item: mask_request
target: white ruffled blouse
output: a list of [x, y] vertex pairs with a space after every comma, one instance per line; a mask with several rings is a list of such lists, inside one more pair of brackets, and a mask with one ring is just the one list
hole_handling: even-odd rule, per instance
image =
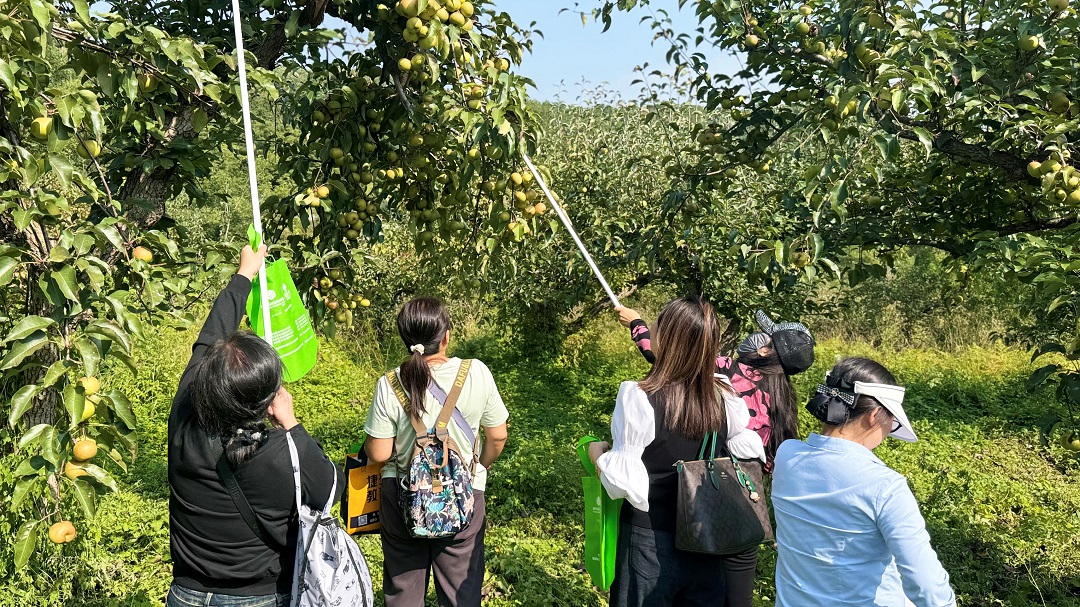
[[[654, 411], [645, 392], [639, 387], [637, 382], [627, 381], [620, 385], [611, 424], [613, 444], [611, 449], [599, 457], [596, 463], [600, 478], [609, 496], [614, 499], [625, 498], [638, 510], [648, 512], [649, 475], [642, 459], [643, 451], [655, 438], [655, 422]], [[765, 450], [759, 435], [747, 428], [750, 418], [749, 411], [743, 399], [725, 393], [724, 399], [727, 417], [728, 451], [737, 458], [766, 460]], [[718, 374], [718, 378], [730, 385], [726, 377]]]

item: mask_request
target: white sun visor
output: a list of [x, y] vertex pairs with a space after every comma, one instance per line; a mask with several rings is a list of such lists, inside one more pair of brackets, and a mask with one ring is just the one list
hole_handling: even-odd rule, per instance
[[874, 398], [891, 413], [900, 424], [899, 428], [889, 435], [907, 442], [916, 442], [917, 438], [902, 406], [906, 389], [901, 386], [871, 383], [856, 382], [854, 384], [854, 393]]

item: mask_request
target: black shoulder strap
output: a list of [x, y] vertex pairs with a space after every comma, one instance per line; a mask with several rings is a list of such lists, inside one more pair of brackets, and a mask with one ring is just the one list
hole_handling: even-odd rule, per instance
[[275, 548], [282, 545], [273, 540], [265, 529], [243, 493], [230, 466], [219, 438], [215, 437], [212, 441], [214, 445], [223, 449], [216, 465], [216, 469], [223, 483], [229, 492], [239, 513], [252, 531], [264, 544], [271, 548]]

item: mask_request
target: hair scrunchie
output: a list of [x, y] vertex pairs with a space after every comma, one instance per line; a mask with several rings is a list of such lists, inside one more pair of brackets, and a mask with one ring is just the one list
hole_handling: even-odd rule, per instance
[[423, 355], [425, 354], [425, 346], [422, 344], [415, 344], [409, 348], [411, 352], [416, 353]]
[[250, 422], [236, 428], [232, 436], [228, 438], [226, 445], [226, 450], [233, 448], [260, 447], [268, 441], [269, 435], [266, 425], [260, 422]]

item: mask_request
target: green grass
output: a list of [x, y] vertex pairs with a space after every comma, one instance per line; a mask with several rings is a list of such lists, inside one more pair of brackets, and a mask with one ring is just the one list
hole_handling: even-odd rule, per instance
[[[919, 500], [934, 543], [965, 606], [1080, 606], [1080, 559], [1075, 546], [1080, 533], [1080, 468], [1060, 447], [1040, 448], [1034, 424], [1051, 402], [1049, 394], [1028, 394], [1024, 384], [1030, 369], [1025, 352], [1003, 348], [967, 350], [949, 354], [922, 349], [890, 354], [831, 341], [819, 345], [818, 364], [797, 383], [803, 396], [838, 355], [871, 355], [889, 366], [909, 388], [906, 406], [921, 440], [913, 445], [890, 440], [877, 451], [885, 462], [907, 475]], [[570, 338], [557, 355], [514, 354], [506, 345], [522, 338], [509, 330], [479, 332], [451, 347], [456, 355], [481, 358], [491, 367], [512, 415], [508, 447], [488, 478], [488, 606], [605, 605], [605, 597], [591, 588], [582, 566], [580, 471], [574, 451], [575, 439], [588, 432], [606, 437], [618, 382], [642, 377], [646, 368], [621, 327], [603, 321]], [[171, 396], [195, 332], [162, 332], [140, 344], [141, 373], [137, 379], [117, 369], [106, 378], [106, 385], [127, 391], [141, 420], [139, 460], [123, 478], [124, 490], [103, 500], [96, 522], [78, 521], [81, 537], [64, 548], [43, 544], [28, 573], [14, 574], [0, 566], [0, 605], [118, 607], [159, 606], [169, 583], [165, 427]], [[322, 441], [333, 459], [341, 461], [347, 447], [358, 437], [376, 378], [400, 356], [399, 344], [388, 345], [386, 354], [356, 338], [322, 344], [320, 363], [308, 377], [292, 386], [299, 418]], [[771, 606], [773, 553], [764, 550], [759, 571], [758, 604]], [[360, 540], [377, 579], [382, 562], [377, 537]], [[10, 562], [10, 548], [0, 548], [0, 557]], [[813, 428], [804, 413], [802, 433]]]

